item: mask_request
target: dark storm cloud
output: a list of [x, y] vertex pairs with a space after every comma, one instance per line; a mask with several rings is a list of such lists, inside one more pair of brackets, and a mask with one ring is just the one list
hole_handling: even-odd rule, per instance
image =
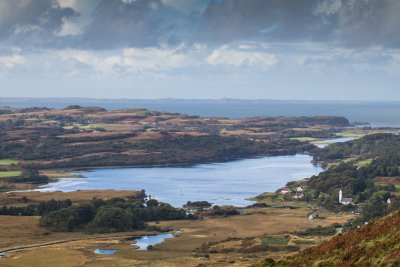
[[400, 48], [400, 1], [396, 0], [370, 0], [366, 1], [358, 0], [356, 1], [343, 1], [343, 5], [338, 14], [339, 23], [338, 27], [342, 33], [344, 39], [349, 45], [356, 46], [383, 45], [382, 46]]
[[400, 1], [396, 0], [275, 0], [224, 0], [209, 4], [204, 13], [204, 19], [199, 37], [209, 41], [225, 42], [242, 40], [248, 38], [267, 41], [323, 41], [336, 42], [348, 46], [363, 47], [377, 45], [400, 48]]
[[[103, 0], [101, 4], [94, 10], [92, 16], [93, 20], [83, 37], [83, 41], [84, 45], [94, 48], [104, 48], [130, 46], [142, 47], [149, 46], [156, 46], [161, 42], [172, 42], [184, 33], [183, 24], [189, 24], [189, 21], [185, 21], [185, 16], [176, 10], [167, 7], [159, 0], [145, 0], [127, 1]], [[174, 42], [179, 42], [179, 39]]]
[[57, 0], [0, 0], [0, 42], [20, 46], [49, 47], [66, 47], [96, 49], [108, 49], [131, 46], [137, 47], [158, 46], [162, 43], [173, 45], [183, 42], [189, 44], [195, 42], [215, 44], [217, 45], [237, 41], [256, 40], [270, 42], [293, 42], [312, 41], [333, 42], [348, 46], [369, 46], [378, 45], [399, 48], [400, 42], [400, 1], [394, 0], [204, 0], [206, 8], [200, 8], [190, 13], [186, 13], [179, 9], [180, 0], [84, 0], [88, 2], [93, 1], [95, 7], [89, 14], [88, 24], [80, 25], [80, 33], [62, 37], [58, 32], [66, 19], [72, 19], [79, 16], [79, 11], [71, 8], [61, 8]]
[[14, 45], [22, 45], [26, 42], [29, 42], [42, 45], [48, 42], [55, 42], [53, 38], [57, 30], [59, 30], [63, 23], [63, 19], [75, 16], [77, 15], [72, 8], [61, 8], [55, 0], [2, 0], [0, 3], [0, 39], [7, 41]]
[[320, 39], [325, 38], [331, 34], [334, 26], [325, 22], [322, 17], [314, 14], [314, 9], [317, 1], [306, 0], [225, 0], [220, 2], [210, 3], [204, 13], [204, 18], [199, 38], [203, 38], [207, 40], [223, 42], [235, 40], [240, 40], [243, 38], [256, 38], [269, 41], [280, 40], [301, 40]]

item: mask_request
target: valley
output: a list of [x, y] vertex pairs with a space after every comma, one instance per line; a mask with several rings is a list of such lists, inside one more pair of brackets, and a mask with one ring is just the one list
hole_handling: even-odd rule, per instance
[[[239, 266], [257, 264], [268, 256], [278, 261], [328, 240], [341, 228], [348, 230], [357, 225], [356, 208], [337, 206], [332, 198], [323, 197], [331, 190], [335, 196], [337, 188], [318, 189], [313, 182], [332, 172], [341, 176], [337, 168], [346, 164], [366, 167], [375, 162], [366, 152], [357, 157], [352, 154], [336, 159], [325, 155], [336, 146], [341, 147], [365, 138], [392, 136], [398, 129], [382, 128], [377, 129], [352, 127], [344, 117], [262, 117], [238, 119], [218, 118], [205, 118], [180, 114], [136, 109], [107, 111], [102, 108], [71, 106], [62, 110], [39, 108], [20, 109], [4, 108], [0, 126], [2, 133], [0, 167], [2, 176], [0, 184], [1, 231], [0, 249], [3, 253], [1, 263], [10, 266], [37, 266], [50, 265], [57, 261], [60, 266], [108, 266], [110, 261], [119, 266], [186, 266], [189, 260], [193, 266]], [[157, 234], [176, 235], [144, 250], [137, 250], [133, 239], [143, 236]], [[294, 192], [284, 196], [280, 191], [285, 185]], [[376, 182], [382, 185], [386, 181], [383, 173]], [[393, 207], [397, 205], [396, 192], [392, 194]], [[60, 260], [73, 257], [73, 262]], [[51, 257], [46, 257], [46, 251], [51, 251]], [[295, 191], [303, 187], [301, 195]], [[352, 194], [345, 187], [345, 194]], [[105, 254], [94, 253], [105, 250]], [[120, 218], [116, 222], [112, 216]]]

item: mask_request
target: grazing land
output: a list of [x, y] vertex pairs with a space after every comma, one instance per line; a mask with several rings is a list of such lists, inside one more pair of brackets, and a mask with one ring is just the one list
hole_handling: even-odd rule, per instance
[[100, 198], [106, 200], [114, 198], [133, 199], [139, 197], [142, 193], [141, 191], [121, 190], [80, 190], [66, 193], [64, 192], [39, 192], [35, 191], [25, 192], [16, 192], [4, 193], [0, 194], [0, 206], [9, 205], [16, 206], [14, 205], [19, 205], [36, 204], [44, 201], [48, 201], [52, 199], [59, 200], [65, 200], [69, 199], [73, 202], [82, 203], [87, 202], [95, 198]]
[[20, 171], [0, 171], [0, 178], [16, 177], [20, 176], [23, 173]]
[[0, 165], [6, 165], [17, 164], [20, 162], [16, 160], [6, 159], [1, 159], [0, 161]]

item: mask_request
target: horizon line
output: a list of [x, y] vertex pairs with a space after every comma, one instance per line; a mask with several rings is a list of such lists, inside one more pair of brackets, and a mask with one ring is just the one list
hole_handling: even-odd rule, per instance
[[70, 96], [66, 97], [33, 97], [35, 96], [23, 97], [19, 96], [13, 97], [0, 97], [0, 102], [14, 101], [21, 102], [33, 100], [39, 101], [44, 100], [50, 101], [75, 100], [80, 100], [97, 102], [102, 101], [139, 101], [143, 102], [148, 101], [180, 102], [287, 102], [310, 103], [400, 103], [400, 100], [368, 100], [346, 99], [341, 100], [339, 99], [283, 99], [261, 98], [193, 98], [177, 98], [173, 97], [167, 98], [120, 98], [115, 98], [87, 97]]

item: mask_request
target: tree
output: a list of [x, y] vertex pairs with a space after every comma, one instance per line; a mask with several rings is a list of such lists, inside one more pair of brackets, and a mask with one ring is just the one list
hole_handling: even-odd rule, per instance
[[74, 208], [74, 210], [78, 213], [79, 223], [82, 224], [86, 224], [93, 220], [93, 219], [95, 215], [95, 211], [92, 205], [88, 204], [82, 204]]
[[96, 232], [109, 232], [128, 231], [132, 229], [133, 225], [133, 214], [129, 211], [121, 208], [105, 206], [100, 208], [95, 217], [93, 221], [89, 226], [89, 229]]
[[41, 225], [56, 228], [56, 230], [61, 231], [71, 231], [78, 227], [79, 225], [78, 213], [73, 209], [71, 208], [64, 208], [59, 210], [53, 211], [49, 213], [41, 218]]
[[159, 202], [155, 199], [151, 199], [147, 201], [146, 204], [147, 207], [155, 207], [159, 206]]

